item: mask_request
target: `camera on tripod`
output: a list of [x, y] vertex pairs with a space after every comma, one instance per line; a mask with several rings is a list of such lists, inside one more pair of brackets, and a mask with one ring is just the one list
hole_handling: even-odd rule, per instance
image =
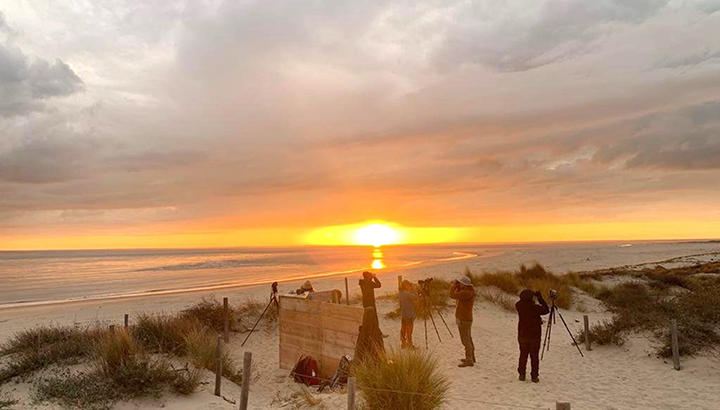
[[558, 296], [558, 292], [556, 290], [552, 289], [549, 290], [549, 295], [550, 299], [554, 301], [556, 300]]

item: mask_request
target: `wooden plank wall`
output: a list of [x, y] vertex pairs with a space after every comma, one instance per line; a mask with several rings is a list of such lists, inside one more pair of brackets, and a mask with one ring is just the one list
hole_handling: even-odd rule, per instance
[[299, 359], [303, 355], [309, 355], [317, 360], [321, 377], [328, 378], [332, 377], [343, 355], [348, 354], [353, 358], [360, 325], [362, 325], [364, 308], [357, 306], [351, 306], [315, 301], [289, 296], [281, 295], [279, 300], [280, 304], [279, 316], [280, 338], [280, 368], [292, 370]]

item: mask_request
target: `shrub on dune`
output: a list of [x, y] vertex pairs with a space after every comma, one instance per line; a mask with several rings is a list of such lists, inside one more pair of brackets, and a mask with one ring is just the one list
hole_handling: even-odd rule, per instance
[[[207, 369], [215, 373], [217, 364], [216, 363], [217, 335], [213, 332], [200, 329], [195, 329], [185, 336], [185, 341], [187, 353], [194, 366]], [[242, 374], [237, 371], [235, 363], [231, 358], [227, 350], [223, 348], [222, 365], [222, 375], [238, 385], [242, 380]]]
[[426, 352], [406, 350], [398, 352], [391, 352], [385, 357], [379, 360], [368, 360], [355, 364], [352, 369], [352, 373], [356, 378], [363, 397], [361, 408], [368, 410], [393, 409], [399, 409], [428, 410], [440, 408], [446, 401], [450, 385], [450, 381], [439, 372], [437, 359]]

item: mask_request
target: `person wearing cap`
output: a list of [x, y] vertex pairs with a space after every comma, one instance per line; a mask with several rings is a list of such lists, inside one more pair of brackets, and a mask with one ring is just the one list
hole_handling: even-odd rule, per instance
[[416, 316], [416, 312], [415, 308], [418, 297], [417, 293], [413, 290], [413, 286], [410, 281], [404, 280], [402, 283], [401, 289], [398, 296], [399, 300], [401, 316], [401, 328], [400, 332], [401, 348], [416, 349], [413, 344], [412, 337], [414, 326], [414, 321]]
[[461, 363], [457, 367], [473, 367], [475, 362], [475, 351], [472, 336], [473, 308], [476, 295], [475, 290], [469, 277], [463, 276], [457, 280], [453, 280], [449, 296], [457, 301], [455, 315], [461, 341], [465, 349], [465, 358], [461, 359]]
[[314, 288], [309, 280], [306, 280], [302, 286], [296, 291], [296, 294], [301, 295], [305, 295], [306, 298], [311, 299], [312, 299], [312, 295], [315, 291]]
[[[542, 320], [541, 316], [549, 313], [549, 307], [539, 291], [535, 292], [529, 289], [525, 289], [520, 294], [520, 300], [515, 304], [519, 319], [518, 326], [518, 340], [520, 351], [518, 370], [520, 381], [524, 381], [526, 377], [526, 369], [528, 356], [530, 356], [531, 362], [531, 374], [532, 382], [539, 383], [539, 352], [541, 344], [542, 324]], [[537, 304], [533, 299], [537, 299]]]

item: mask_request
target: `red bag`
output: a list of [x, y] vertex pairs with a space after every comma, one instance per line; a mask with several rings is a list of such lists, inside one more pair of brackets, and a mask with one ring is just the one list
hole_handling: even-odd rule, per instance
[[302, 383], [308, 386], [312, 386], [319, 385], [320, 383], [317, 361], [310, 356], [303, 356], [298, 362], [292, 372], [296, 382]]

